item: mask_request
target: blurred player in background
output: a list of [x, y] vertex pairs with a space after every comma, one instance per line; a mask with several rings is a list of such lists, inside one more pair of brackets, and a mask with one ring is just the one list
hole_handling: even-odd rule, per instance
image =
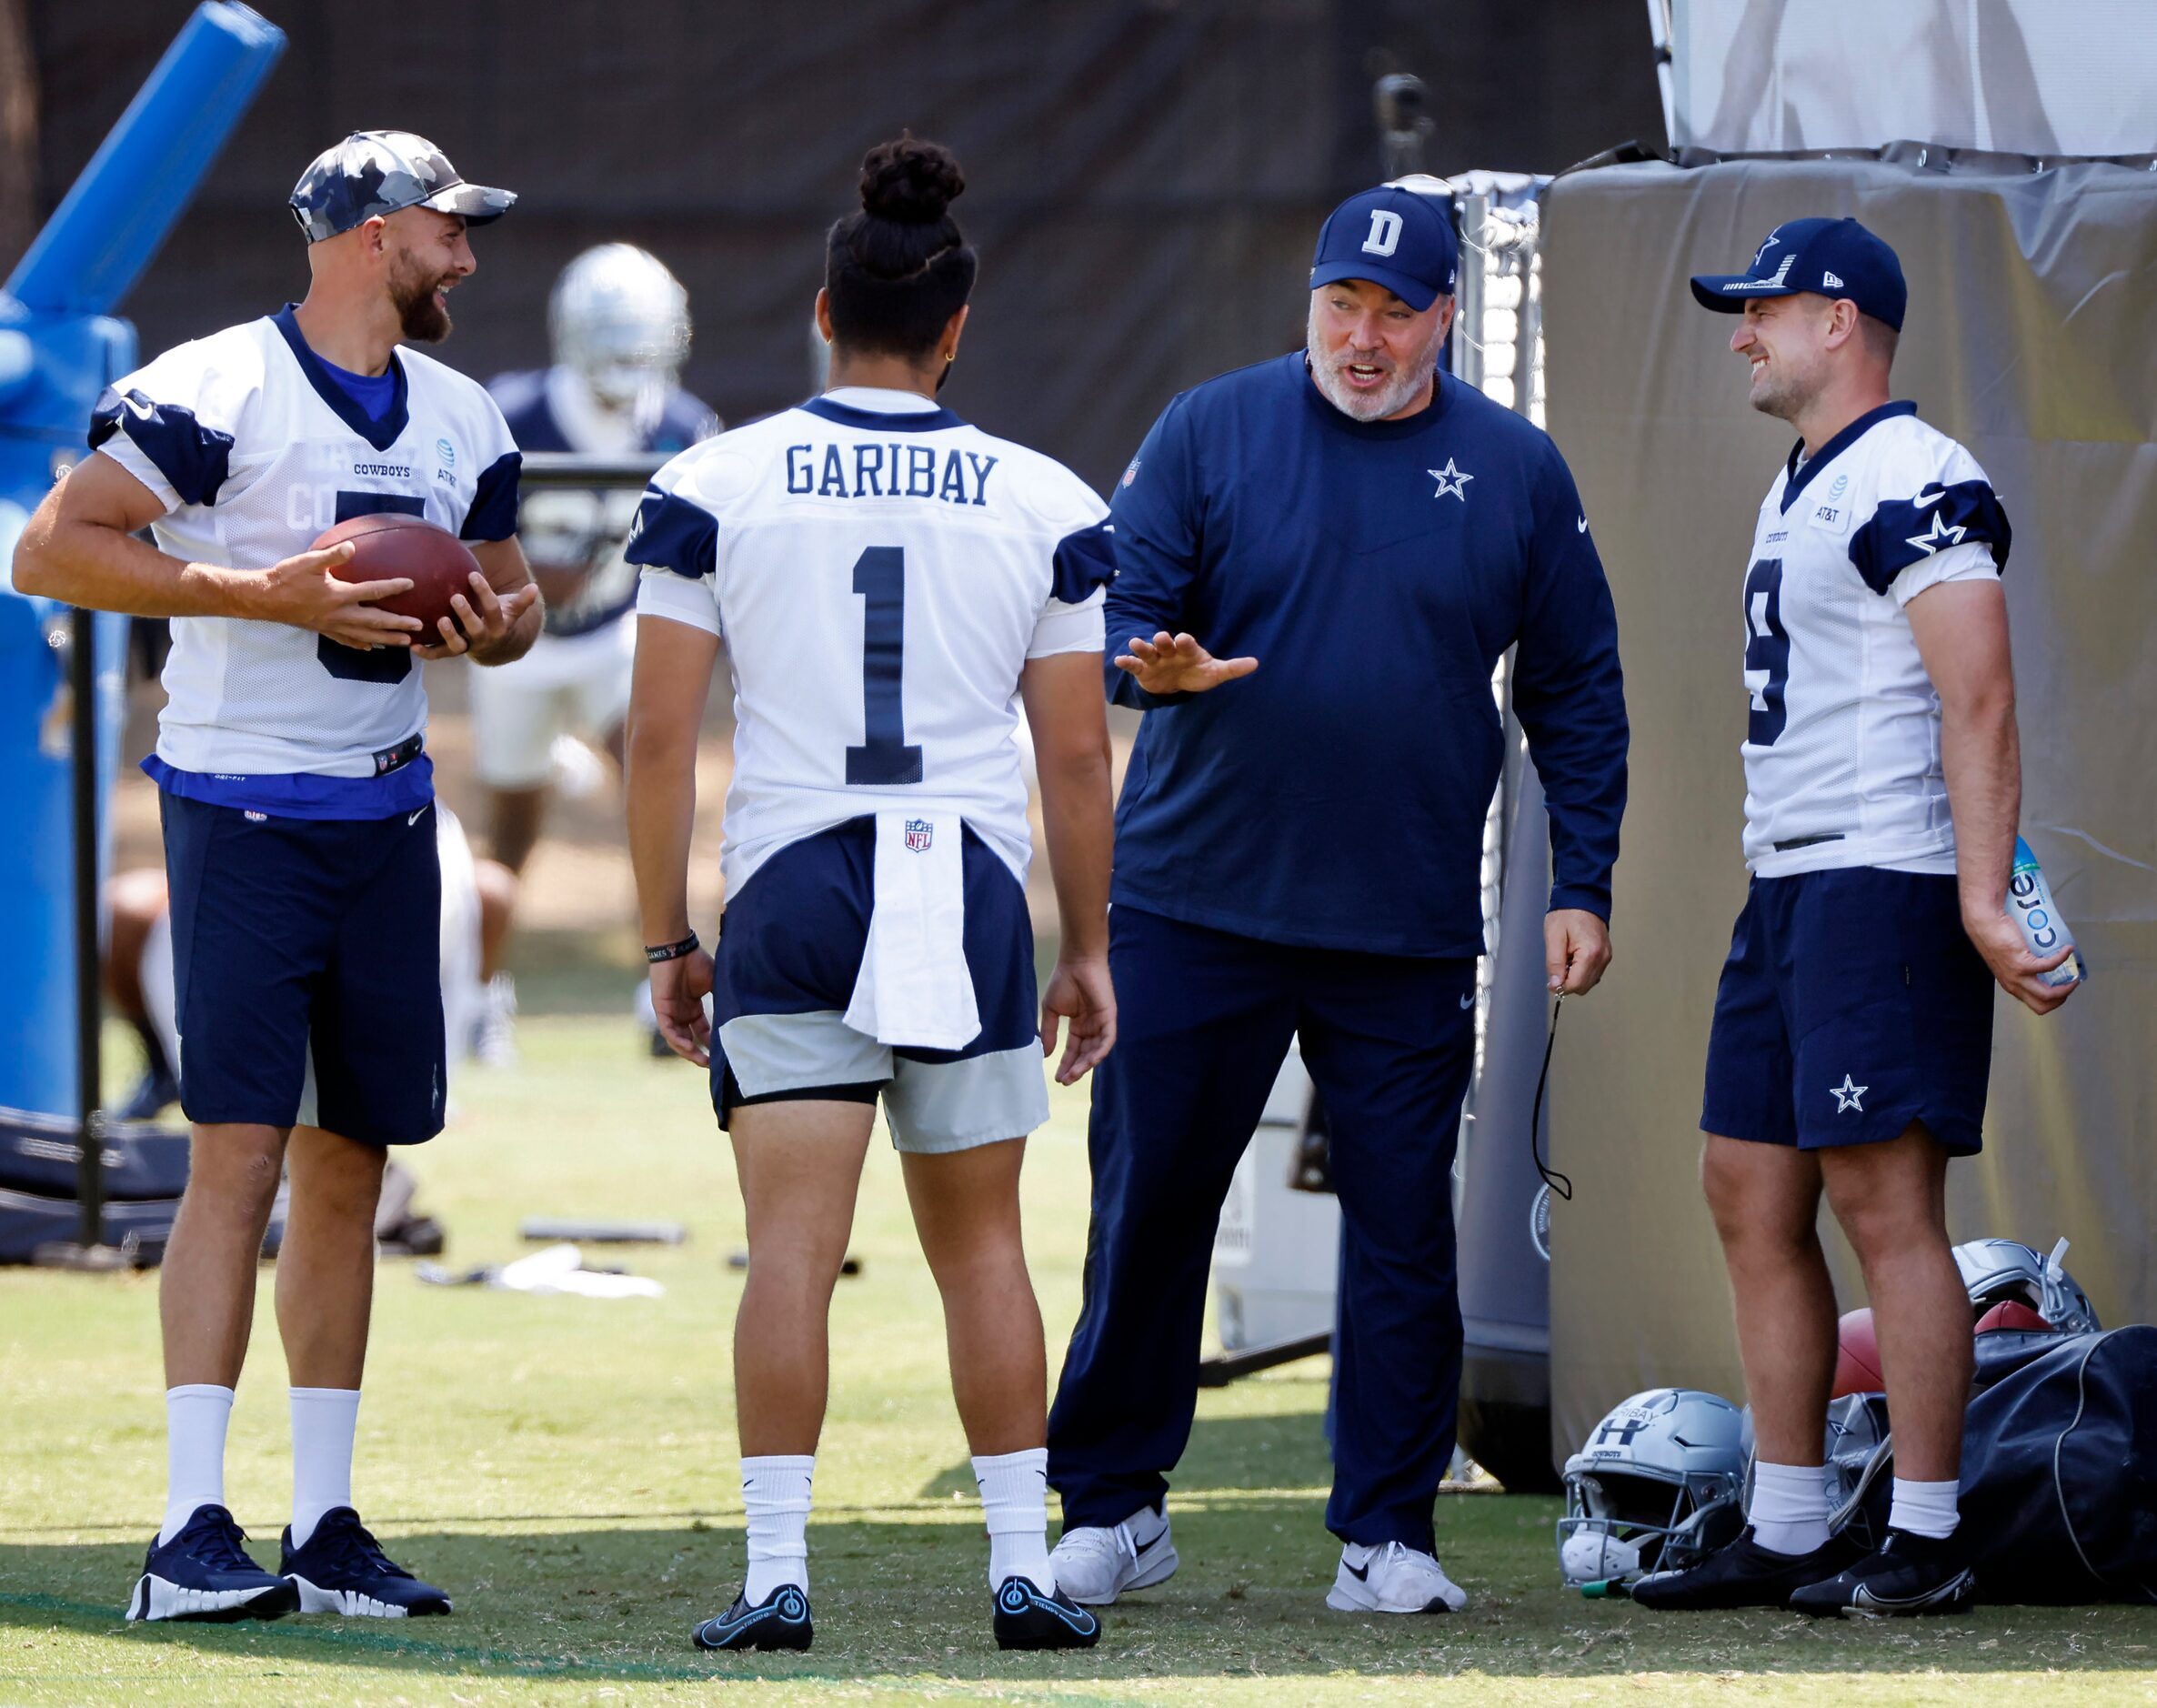
[[[1943, 1206], [1948, 1160], [1979, 1150], [1989, 1080], [1994, 980], [2040, 1014], [2067, 1000], [2040, 979], [2071, 952], [2036, 959], [2005, 910], [2022, 790], [2003, 568], [2012, 530], [1993, 487], [1970, 453], [1890, 397], [1890, 375], [1909, 296], [1896, 253], [1854, 218], [1788, 220], [1769, 234], [1745, 273], [1690, 280], [1703, 306], [1744, 316], [1730, 345], [1748, 364], [1751, 407], [1790, 423], [1799, 438], [1762, 501], [1743, 578], [1747, 897], [1720, 980], [1707, 1054], [1702, 1183], [1724, 1251], [1758, 1448], [1748, 1526], [1700, 1565], [1640, 1579], [1633, 1598], [1655, 1609], [1787, 1606], [1813, 1615], [1942, 1613], [1968, 1608], [1978, 1590], [1959, 1516], [1961, 1440], [1973, 1361], [1969, 1296], [1953, 1256]], [[1834, 1291], [1817, 1231], [1823, 1195], [1859, 1258], [1876, 1327], [1894, 1434], [1892, 1500], [1882, 1547], [1861, 1558], [1830, 1531], [1821, 1433], [1839, 1347]]]
[[[171, 901], [183, 1106], [191, 1122], [190, 1177], [160, 1273], [170, 1477], [165, 1517], [127, 1606], [128, 1620], [266, 1618], [301, 1609], [374, 1617], [448, 1613], [449, 1598], [388, 1560], [352, 1506], [352, 1456], [372, 1301], [375, 1217], [388, 1146], [426, 1141], [442, 1127], [446, 1042], [438, 977], [441, 901], [421, 658], [507, 661], [537, 638], [538, 599], [515, 538], [518, 455], [499, 410], [480, 386], [409, 347], [448, 336], [447, 295], [476, 268], [467, 228], [501, 216], [515, 196], [465, 182], [433, 145], [407, 132], [356, 132], [311, 163], [290, 198], [308, 246], [309, 293], [297, 306], [176, 347], [114, 383], [95, 407], [88, 456], [63, 478], [21, 536], [15, 585], [81, 607], [174, 618], [157, 749], [143, 767], [159, 784]], [[295, 1505], [276, 1574], [253, 1562], [224, 1497], [226, 1431], [253, 1321], [257, 1258], [282, 1170], [291, 1178], [290, 1212], [276, 1269], [277, 1315], [291, 1384]], [[381, 512], [422, 517], [467, 540], [481, 568], [423, 645], [418, 621], [371, 604], [412, 584], [336, 578], [355, 548], [310, 545], [334, 523]]]
[[[988, 1521], [994, 1634], [1007, 1649], [1090, 1646], [1099, 1625], [1057, 1588], [1046, 1545], [1043, 1332], [1022, 1246], [1018, 1189], [1026, 1136], [1048, 1118], [1041, 1056], [1070, 1020], [1058, 1080], [1071, 1084], [1109, 1052], [1116, 1020], [1105, 955], [1111, 819], [1108, 741], [1099, 687], [1103, 586], [1115, 573], [1105, 506], [1067, 468], [969, 426], [934, 401], [965, 328], [977, 258], [947, 210], [964, 181], [947, 150], [909, 137], [872, 149], [861, 172], [862, 208], [832, 226], [817, 314], [832, 347], [831, 388], [805, 405], [713, 440], [667, 465], [640, 507], [628, 557], [644, 566], [629, 757], [629, 827], [657, 1016], [677, 1053], [709, 1066], [718, 1122], [732, 1133], [751, 1257], [733, 1341], [749, 1566], [740, 1594], [695, 1635], [708, 1649], [809, 1646], [806, 1523], [828, 1387], [828, 1316], [880, 1096], [923, 1246], [943, 1300], [955, 1393]], [[722, 859], [727, 901], [719, 943], [707, 955], [690, 929], [687, 897], [698, 728], [724, 633], [738, 718]], [[1024, 878], [1031, 847], [1015, 725], [1021, 698], [1030, 712], [1062, 933], [1058, 963], [1038, 1009]]]
[[[637, 504], [637, 489], [554, 489], [530, 491], [519, 506], [518, 535], [546, 608], [544, 634], [527, 657], [471, 681], [475, 769], [491, 796], [491, 853], [519, 876], [540, 834], [550, 780], [558, 768], [574, 788], [592, 768], [587, 743], [603, 749], [619, 764], [634, 653], [637, 574], [621, 551]], [[624, 242], [587, 249], [563, 270], [549, 299], [551, 367], [499, 376], [489, 387], [521, 450], [616, 458], [682, 450], [719, 430], [715, 413], [676, 383], [692, 337], [687, 292], [657, 257]], [[490, 957], [479, 1045], [482, 1059], [503, 1060], [512, 1052], [513, 984]]]

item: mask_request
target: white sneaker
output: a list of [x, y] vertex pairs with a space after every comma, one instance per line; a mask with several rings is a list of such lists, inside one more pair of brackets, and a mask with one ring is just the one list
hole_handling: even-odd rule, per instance
[[513, 977], [506, 971], [495, 974], [483, 988], [479, 1014], [474, 1030], [473, 1054], [483, 1065], [498, 1068], [515, 1067], [518, 1059], [514, 1029], [517, 1005]]
[[563, 734], [555, 737], [549, 749], [550, 781], [557, 791], [568, 799], [586, 799], [597, 793], [606, 780], [607, 771], [599, 757], [587, 743], [573, 736]]
[[1351, 1543], [1343, 1547], [1335, 1583], [1326, 1599], [1328, 1606], [1337, 1611], [1410, 1613], [1457, 1612], [1466, 1607], [1467, 1594], [1449, 1579], [1434, 1556], [1393, 1541], [1379, 1548]]
[[1179, 1559], [1171, 1541], [1166, 1512], [1144, 1508], [1113, 1527], [1080, 1527], [1066, 1530], [1050, 1554], [1057, 1587], [1082, 1605], [1104, 1605], [1114, 1603], [1122, 1592], [1147, 1588], [1166, 1581], [1178, 1568]]

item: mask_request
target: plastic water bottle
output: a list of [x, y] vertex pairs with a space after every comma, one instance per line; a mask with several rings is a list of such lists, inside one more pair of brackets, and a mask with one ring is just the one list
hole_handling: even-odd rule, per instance
[[[2024, 839], [2017, 837], [2008, 894], [2008, 911], [2012, 915], [2032, 955], [2046, 959], [2064, 948], [2073, 950], [2072, 936], [2061, 917], [2035, 856]], [[2086, 970], [2078, 950], [2060, 966], [2041, 976], [2041, 982], [2055, 988], [2074, 984], [2086, 977]]]

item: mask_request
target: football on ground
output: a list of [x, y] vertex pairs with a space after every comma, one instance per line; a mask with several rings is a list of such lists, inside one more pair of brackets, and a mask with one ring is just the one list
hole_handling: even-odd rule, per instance
[[380, 608], [419, 618], [425, 627], [424, 642], [438, 643], [437, 620], [452, 614], [451, 597], [460, 593], [473, 597], [469, 578], [480, 567], [467, 546], [446, 529], [420, 517], [396, 513], [381, 513], [355, 517], [332, 527], [314, 539], [311, 549], [327, 549], [348, 540], [355, 545], [354, 555], [331, 573], [350, 584], [405, 578], [415, 584], [406, 592], [374, 601]]

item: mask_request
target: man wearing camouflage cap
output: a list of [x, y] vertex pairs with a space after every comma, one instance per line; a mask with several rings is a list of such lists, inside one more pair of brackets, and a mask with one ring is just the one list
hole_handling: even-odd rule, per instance
[[[143, 767], [160, 785], [179, 1004], [181, 1100], [192, 1125], [190, 1180], [164, 1261], [161, 1288], [170, 1473], [166, 1517], [128, 1602], [129, 1620], [268, 1618], [296, 1610], [386, 1617], [449, 1613], [449, 1598], [388, 1560], [352, 1506], [352, 1453], [372, 1298], [373, 1223], [387, 1146], [428, 1140], [441, 1128], [446, 1044], [438, 981], [439, 881], [420, 658], [507, 663], [533, 644], [542, 613], [515, 534], [519, 457], [499, 410], [478, 384], [408, 347], [448, 335], [447, 294], [475, 269], [467, 230], [507, 211], [514, 196], [464, 182], [433, 145], [406, 132], [358, 132], [315, 159], [290, 201], [307, 240], [311, 286], [303, 303], [181, 346], [113, 384], [94, 411], [87, 456], [55, 487], [21, 536], [15, 586], [83, 607], [174, 618], [158, 748]], [[249, 1559], [224, 1496], [224, 1438], [253, 1314], [256, 1268], [282, 1171], [291, 1187], [277, 1271], [277, 1315], [291, 1379], [295, 1503], [276, 1574]], [[481, 568], [435, 634], [375, 603], [411, 587], [403, 579], [347, 584], [334, 574], [354, 548], [311, 548], [333, 524], [381, 512], [424, 517], [465, 539]]]
[[329, 239], [372, 219], [416, 206], [461, 218], [467, 226], [482, 225], [500, 216], [517, 200], [512, 192], [467, 184], [432, 144], [410, 132], [356, 132], [318, 156], [302, 176], [291, 199], [292, 211], [311, 244]]

